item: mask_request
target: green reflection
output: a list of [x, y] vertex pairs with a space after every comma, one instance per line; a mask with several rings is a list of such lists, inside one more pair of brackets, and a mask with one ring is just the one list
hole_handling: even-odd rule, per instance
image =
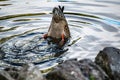
[[74, 22], [86, 24], [90, 24], [92, 23], [81, 21], [69, 20], [70, 22]]
[[[14, 30], [20, 26], [17, 26], [7, 29], [2, 30], [4, 29], [0, 29], [0, 32], [4, 32]], [[2, 26], [1, 28], [3, 28]]]
[[16, 34], [8, 37], [2, 38], [0, 40], [0, 44], [1, 44], [9, 40], [10, 39], [14, 38], [15, 37], [23, 35], [33, 31], [36, 30], [41, 29], [39, 28], [35, 28], [37, 29], [33, 29], [20, 34]]
[[7, 0], [0, 0], [1, 1], [9, 1]]
[[13, 20], [13, 22], [25, 21], [37, 20], [41, 20], [39, 19], [16, 19], [18, 20]]
[[0, 4], [0, 6], [6, 6], [11, 5], [13, 4]]
[[92, 15], [84, 14], [80, 13], [77, 13], [65, 12], [65, 14], [68, 14], [81, 16], [90, 17], [100, 19], [102, 18]]
[[78, 37], [78, 38], [72, 41], [73, 42], [68, 45], [68, 46], [72, 46], [74, 44], [79, 40], [82, 38], [80, 37]]
[[5, 27], [0, 26], [0, 30], [4, 28]]
[[26, 16], [30, 16], [43, 15], [47, 13], [29, 13], [27, 14], [22, 14], [10, 15], [0, 17], [0, 20], [3, 20], [13, 18]]
[[69, 24], [69, 26], [79, 27], [80, 28], [84, 28], [81, 26], [77, 25]]

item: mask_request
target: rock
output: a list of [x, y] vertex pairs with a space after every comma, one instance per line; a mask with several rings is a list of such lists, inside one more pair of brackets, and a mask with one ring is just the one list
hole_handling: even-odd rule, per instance
[[52, 70], [54, 71], [52, 71], [46, 75], [47, 80], [109, 80], [108, 77], [101, 68], [91, 61], [92, 60], [86, 59], [78, 61], [74, 59], [71, 60], [68, 60], [59, 65]]
[[45, 80], [43, 77], [43, 76], [38, 68], [31, 64], [30, 65], [26, 64], [28, 65], [24, 65], [23, 67], [19, 68], [13, 67], [5, 68], [5, 69], [0, 71], [0, 80]]
[[95, 63], [99, 65], [108, 75], [111, 79], [112, 80], [120, 80], [120, 49], [119, 49], [112, 47], [107, 47], [105, 48], [101, 51], [99, 53], [95, 59]]
[[30, 65], [24, 65], [22, 70], [20, 70], [18, 80], [44, 80], [44, 79], [39, 69], [32, 64], [28, 64]]
[[4, 71], [0, 71], [0, 80], [16, 80], [12, 78], [8, 73]]

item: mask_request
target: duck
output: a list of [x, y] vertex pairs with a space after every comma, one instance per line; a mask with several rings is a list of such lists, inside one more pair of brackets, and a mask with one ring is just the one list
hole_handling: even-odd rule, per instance
[[64, 6], [60, 7], [62, 6], [57, 6], [59, 7], [54, 7], [52, 11], [52, 19], [47, 33], [43, 35], [44, 40], [45, 39], [49, 37], [53, 39], [53, 41], [57, 39], [61, 40], [59, 42], [60, 45], [63, 45], [65, 42], [66, 39], [67, 41], [70, 37], [70, 32], [67, 21], [63, 12], [64, 10]]

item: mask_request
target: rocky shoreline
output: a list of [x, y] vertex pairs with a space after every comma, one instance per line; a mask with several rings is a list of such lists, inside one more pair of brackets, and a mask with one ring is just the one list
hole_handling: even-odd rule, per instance
[[19, 68], [19, 69], [15, 67], [10, 67], [3, 70], [0, 70], [0, 80], [120, 80], [120, 49], [119, 49], [112, 47], [107, 47], [100, 51], [96, 57], [94, 62], [88, 59], [84, 59], [79, 61], [76, 60], [78, 59], [73, 59], [65, 61], [57, 66], [53, 68], [53, 70], [45, 75], [43, 76], [42, 74], [37, 67], [32, 64], [28, 64], [23, 66], [24, 67]]

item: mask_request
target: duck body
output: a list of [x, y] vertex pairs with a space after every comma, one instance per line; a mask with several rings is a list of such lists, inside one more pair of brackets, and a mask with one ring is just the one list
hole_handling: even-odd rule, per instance
[[70, 38], [70, 33], [67, 21], [65, 17], [63, 12], [64, 8], [65, 7], [59, 7], [61, 6], [57, 7], [54, 7], [53, 9], [53, 13], [52, 11], [53, 15], [52, 20], [47, 34], [44, 35], [45, 40], [47, 37], [53, 38], [51, 39], [55, 39], [53, 41], [58, 39], [59, 40], [61, 41], [58, 43], [62, 44], [66, 41], [65, 40]]

